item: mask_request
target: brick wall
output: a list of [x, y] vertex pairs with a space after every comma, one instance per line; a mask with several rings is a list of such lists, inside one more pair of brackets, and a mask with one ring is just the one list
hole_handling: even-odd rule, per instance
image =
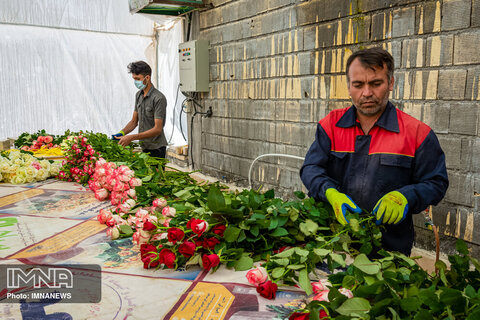
[[[346, 60], [352, 51], [364, 46], [381, 45], [392, 53], [396, 62], [395, 87], [390, 98], [398, 107], [432, 127], [437, 134], [447, 157], [450, 181], [450, 186], [444, 201], [433, 209], [435, 224], [440, 226], [443, 251], [450, 252], [454, 246], [454, 238], [462, 238], [475, 245], [480, 245], [480, 215], [479, 211], [480, 173], [479, 103], [480, 95], [480, 0], [450, 0], [428, 1], [400, 0], [308, 0], [211, 0], [212, 7], [195, 15], [194, 38], [210, 40], [210, 73], [211, 89], [209, 93], [200, 95], [202, 105], [213, 107], [213, 118], [195, 118], [193, 132], [193, 149], [196, 168], [225, 180], [245, 186], [250, 165], [255, 157], [268, 153], [281, 153], [303, 157], [314, 138], [316, 123], [331, 110], [350, 105], [344, 72]], [[275, 188], [280, 196], [303, 188], [298, 173], [302, 161], [292, 159], [265, 158], [253, 167], [254, 187]], [[419, 246], [432, 248], [431, 232], [423, 228], [423, 218], [419, 217], [415, 220]]]

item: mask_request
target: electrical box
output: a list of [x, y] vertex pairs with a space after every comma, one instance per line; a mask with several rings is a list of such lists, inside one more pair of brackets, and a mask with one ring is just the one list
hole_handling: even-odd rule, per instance
[[179, 44], [179, 57], [180, 79], [180, 90], [183, 92], [209, 92], [209, 64], [208, 41], [204, 40], [194, 40], [192, 41], [186, 42]]

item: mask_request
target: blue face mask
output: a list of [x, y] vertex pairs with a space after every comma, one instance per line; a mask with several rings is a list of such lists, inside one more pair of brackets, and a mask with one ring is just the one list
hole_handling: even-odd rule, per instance
[[146, 85], [142, 82], [144, 81], [138, 80], [134, 80], [135, 86], [140, 90], [142, 90], [146, 88]]

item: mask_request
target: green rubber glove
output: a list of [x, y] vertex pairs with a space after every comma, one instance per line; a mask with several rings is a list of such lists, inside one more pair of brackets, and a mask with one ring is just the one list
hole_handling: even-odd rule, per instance
[[387, 224], [396, 224], [402, 221], [406, 217], [408, 210], [408, 201], [403, 194], [397, 191], [391, 191], [383, 196], [377, 203], [374, 208], [372, 212], [376, 217], [376, 224], [379, 225], [380, 223]]
[[340, 192], [333, 188], [326, 189], [325, 195], [328, 201], [331, 205], [335, 213], [337, 221], [344, 225], [348, 223], [348, 221], [346, 218], [346, 210], [350, 211], [354, 213], [358, 213], [363, 212], [353, 201], [350, 197], [345, 194]]

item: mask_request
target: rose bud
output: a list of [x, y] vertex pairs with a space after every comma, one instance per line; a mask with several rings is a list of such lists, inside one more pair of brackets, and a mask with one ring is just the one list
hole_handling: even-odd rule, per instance
[[151, 254], [146, 254], [146, 255], [141, 258], [143, 259], [141, 259], [144, 264], [144, 268], [146, 269], [153, 268], [157, 267], [160, 263], [159, 259], [159, 255], [156, 253], [149, 253]]
[[191, 257], [195, 253], [196, 247], [195, 243], [188, 241], [183, 242], [178, 248], [178, 252], [187, 258]]
[[342, 294], [348, 298], [352, 298], [353, 297], [353, 293], [348, 289], [344, 288], [340, 288], [338, 291]]
[[162, 215], [166, 217], [174, 217], [176, 213], [176, 209], [172, 207], [168, 206], [167, 206], [162, 209]]
[[310, 318], [310, 313], [308, 313], [294, 312], [294, 313], [290, 315], [289, 320], [309, 320]]
[[311, 283], [313, 291], [314, 294], [320, 293], [320, 292], [325, 290], [329, 290], [329, 287], [331, 287], [331, 283], [326, 279], [322, 279], [317, 282]]
[[214, 226], [211, 230], [213, 233], [219, 235], [221, 237], [225, 236], [224, 235], [224, 231], [226, 230], [226, 226], [224, 225], [218, 225]]
[[199, 236], [203, 234], [207, 229], [208, 227], [208, 223], [204, 220], [192, 218], [192, 219], [189, 220], [187, 224], [187, 228], [189, 228], [195, 233]]
[[157, 226], [150, 221], [151, 220], [146, 220], [143, 224], [143, 230], [148, 231], [152, 231], [158, 228], [157, 227]]
[[220, 242], [217, 238], [213, 237], [209, 237], [211, 238], [204, 239], [203, 242], [203, 247], [212, 250], [214, 249], [216, 245], [220, 243]]
[[278, 288], [277, 284], [272, 282], [273, 281], [268, 280], [268, 281], [258, 285], [256, 289], [257, 292], [263, 297], [267, 299], [274, 299], [276, 296], [276, 292]]
[[178, 241], [181, 241], [184, 237], [184, 231], [178, 228], [174, 227], [168, 229], [168, 240], [174, 244]]
[[257, 286], [265, 282], [268, 278], [268, 274], [265, 268], [261, 267], [257, 267], [253, 269], [252, 269], [247, 272], [246, 277], [249, 283], [254, 285]]
[[175, 253], [168, 249], [162, 249], [162, 250], [159, 255], [159, 259], [160, 263], [165, 265], [168, 268], [174, 268], [176, 257]]
[[205, 254], [204, 256], [203, 254], [202, 260], [203, 268], [208, 271], [209, 270], [219, 265], [220, 261], [219, 257], [215, 254], [211, 254], [209, 255]]
[[313, 300], [320, 301], [327, 301], [328, 303], [329, 299], [328, 298], [329, 290], [325, 290], [320, 292], [314, 296]]
[[159, 209], [163, 209], [167, 204], [167, 202], [165, 198], [161, 197], [156, 199], [152, 202], [152, 206]]
[[157, 253], [157, 247], [151, 244], [145, 244], [147, 243], [140, 245], [140, 252], [142, 257], [147, 254], [150, 253]]

